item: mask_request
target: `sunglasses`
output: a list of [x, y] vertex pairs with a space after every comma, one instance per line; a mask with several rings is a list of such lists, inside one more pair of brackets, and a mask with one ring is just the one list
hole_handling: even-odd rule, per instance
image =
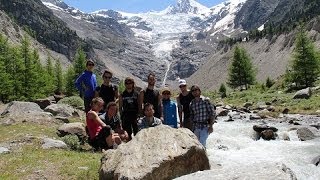
[[125, 82], [125, 84], [133, 84], [133, 82]]
[[86, 65], [88, 66], [94, 66], [94, 64], [90, 63], [88, 64]]
[[186, 85], [181, 85], [178, 87], [183, 88], [181, 87], [186, 87]]
[[102, 76], [106, 79], [111, 79], [113, 77], [109, 76]]
[[201, 89], [193, 89], [190, 91], [194, 92], [199, 90]]

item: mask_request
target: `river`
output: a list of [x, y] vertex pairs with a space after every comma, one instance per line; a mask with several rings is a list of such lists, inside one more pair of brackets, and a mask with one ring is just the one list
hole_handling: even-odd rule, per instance
[[[292, 115], [304, 118], [300, 123], [304, 126], [308, 127], [318, 137], [312, 140], [304, 141], [300, 141], [297, 135], [295, 128], [300, 127], [283, 122], [279, 123], [285, 119], [276, 119], [260, 121], [251, 121], [247, 119], [237, 120], [233, 122], [225, 122], [226, 117], [219, 118], [218, 123], [214, 124], [214, 132], [209, 137], [207, 143], [207, 152], [211, 166], [211, 170], [196, 173], [177, 178], [180, 179], [231, 179], [295, 179], [295, 177], [299, 180], [320, 180], [320, 166], [316, 166], [311, 163], [312, 159], [320, 155], [320, 131], [313, 127], [310, 127], [308, 124], [320, 123], [320, 117]], [[255, 140], [256, 135], [253, 129], [253, 125], [257, 124], [266, 122], [271, 126], [278, 128], [278, 139], [270, 141], [261, 140]], [[285, 135], [289, 137], [290, 141], [284, 140]], [[285, 168], [287, 172], [284, 173]]]

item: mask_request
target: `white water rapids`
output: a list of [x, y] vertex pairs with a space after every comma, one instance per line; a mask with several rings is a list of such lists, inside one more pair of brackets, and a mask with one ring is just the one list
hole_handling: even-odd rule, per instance
[[[256, 121], [244, 120], [237, 120], [233, 122], [224, 122], [224, 118], [220, 118], [214, 126], [214, 132], [209, 137], [207, 141], [207, 152], [211, 166], [211, 170], [200, 172], [180, 177], [179, 179], [236, 179], [294, 179], [294, 175], [299, 180], [320, 180], [320, 166], [316, 166], [311, 163], [312, 159], [320, 155], [320, 131], [313, 127], [307, 126], [318, 138], [306, 141], [300, 141], [294, 129], [290, 131], [290, 128], [297, 128], [297, 126], [291, 125], [286, 122], [281, 123], [273, 121], [267, 121], [269, 125], [278, 128], [278, 139], [269, 141], [261, 140], [254, 140], [255, 134], [253, 129], [253, 125], [260, 124]], [[282, 140], [285, 134], [289, 135], [290, 141]], [[320, 117], [317, 117], [314, 121], [320, 122]]]

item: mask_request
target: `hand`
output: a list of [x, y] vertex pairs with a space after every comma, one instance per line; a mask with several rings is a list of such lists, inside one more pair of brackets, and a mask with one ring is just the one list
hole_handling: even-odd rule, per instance
[[211, 134], [213, 132], [213, 128], [214, 127], [210, 126], [208, 128], [208, 134]]

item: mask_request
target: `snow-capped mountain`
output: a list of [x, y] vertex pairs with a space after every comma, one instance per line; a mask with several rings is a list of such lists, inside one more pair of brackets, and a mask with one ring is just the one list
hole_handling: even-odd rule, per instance
[[[101, 10], [90, 13], [84, 13], [77, 9], [69, 6], [59, 0], [43, 0], [43, 3], [48, 7], [57, 11], [63, 11], [70, 14], [74, 19], [81, 19], [88, 22], [106, 26], [114, 31], [119, 27], [125, 28], [124, 26], [129, 27], [133, 33], [137, 43], [148, 47], [158, 59], [159, 66], [165, 67], [164, 78], [163, 84], [165, 84], [167, 77], [172, 80], [178, 77], [187, 77], [194, 73], [202, 62], [210, 53], [204, 48], [200, 47], [195, 50], [188, 49], [186, 55], [182, 56], [175, 56], [176, 49], [186, 48], [196, 48], [191, 45], [200, 39], [207, 39], [205, 42], [212, 46], [216, 42], [220, 41], [221, 36], [229, 36], [236, 31], [242, 31], [234, 29], [234, 22], [235, 15], [242, 5], [247, 0], [230, 0], [210, 8], [203, 5], [194, 0], [177, 0], [176, 4], [170, 6], [163, 11], [132, 14], [133, 13], [118, 12], [111, 10]], [[121, 32], [130, 32], [122, 30]], [[121, 35], [126, 36], [124, 33]], [[194, 52], [190, 54], [189, 52]]]
[[206, 15], [210, 13], [210, 9], [197, 2], [194, 0], [177, 0], [177, 4], [173, 6], [174, 5], [169, 6], [168, 8], [163, 11], [164, 12], [168, 14], [176, 14], [180, 13], [189, 14], [199, 14]]

